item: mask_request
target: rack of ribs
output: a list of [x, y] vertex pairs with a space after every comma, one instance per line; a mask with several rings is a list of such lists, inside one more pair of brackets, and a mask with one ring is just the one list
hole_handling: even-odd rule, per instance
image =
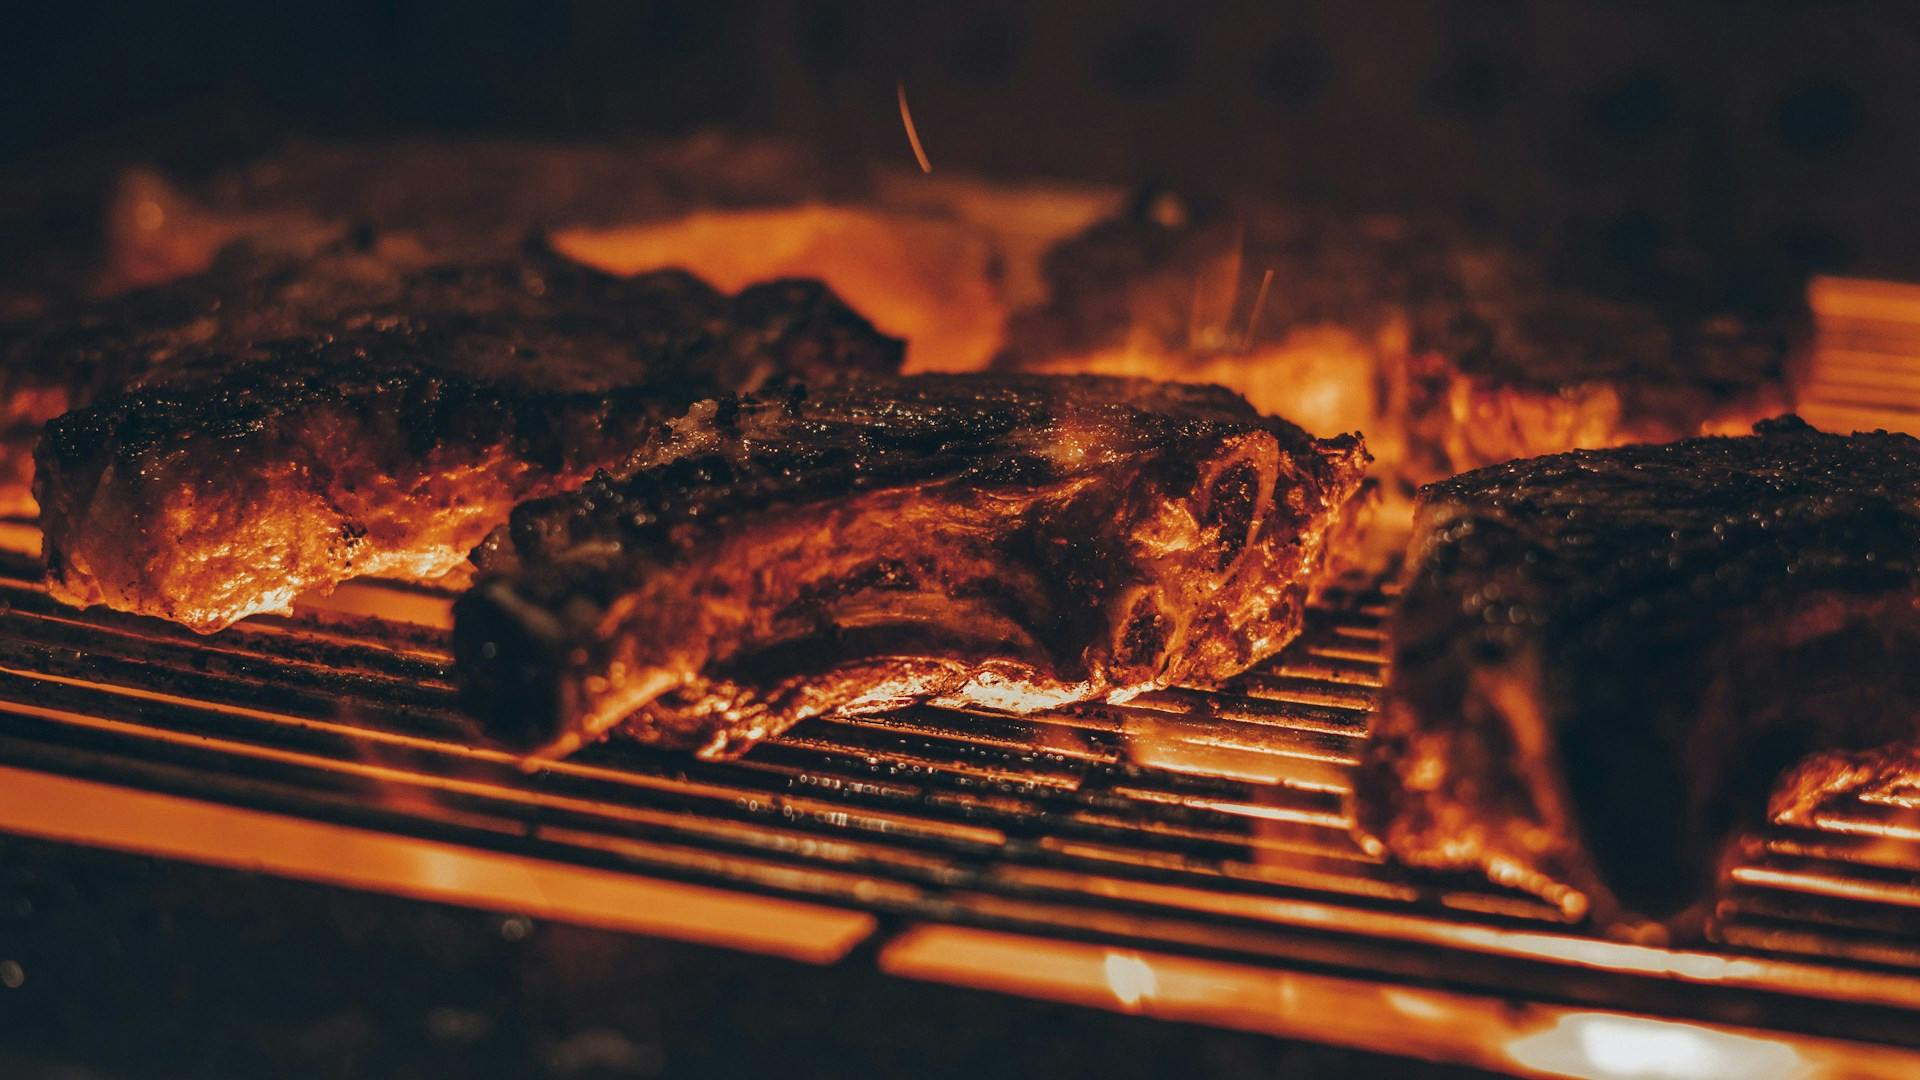
[[703, 404], [612, 477], [598, 477], [578, 491], [526, 504], [476, 552], [479, 580], [455, 605], [455, 649], [467, 699], [493, 741], [532, 755], [561, 755], [615, 727], [646, 741], [729, 756], [814, 714], [886, 710], [915, 702], [1022, 712], [1088, 699], [1118, 700], [1173, 683], [1214, 684], [1277, 652], [1298, 633], [1308, 594], [1328, 566], [1329, 541], [1357, 512], [1367, 454], [1357, 436], [1316, 439], [1219, 388], [1093, 377], [927, 375]]
[[1753, 434], [1549, 456], [1476, 471], [1427, 488], [1420, 500], [1408, 582], [1394, 618], [1389, 682], [1356, 785], [1356, 817], [1366, 842], [1412, 865], [1484, 872], [1613, 928], [1662, 926], [1679, 935], [1698, 929], [1729, 844], [1767, 814], [1805, 813], [1820, 797], [1878, 776], [1861, 762], [1915, 760], [1899, 746], [1920, 739], [1920, 441], [1902, 434], [1820, 434], [1792, 417], [1762, 423]]
[[464, 567], [467, 554], [519, 501], [571, 488], [632, 452], [654, 426], [699, 400], [785, 378], [817, 379], [894, 370], [902, 351], [818, 284], [784, 280], [725, 296], [679, 271], [620, 278], [571, 263], [534, 244], [515, 257], [444, 263], [376, 244], [291, 262], [232, 254], [205, 275], [90, 306], [79, 317], [42, 327], [32, 342], [44, 386], [86, 404], [49, 422], [39, 443], [35, 478], [50, 586], [64, 600], [156, 615], [212, 632], [252, 613], [284, 610], [296, 594], [364, 574], [426, 580]]

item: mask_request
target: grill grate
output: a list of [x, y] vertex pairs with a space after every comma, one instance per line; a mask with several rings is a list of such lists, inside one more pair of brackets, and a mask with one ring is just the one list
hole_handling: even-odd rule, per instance
[[[140, 617], [66, 609], [45, 596], [30, 558], [7, 556], [0, 575], [0, 828], [691, 938], [822, 961], [875, 962], [887, 971], [1509, 1070], [1605, 1074], [1581, 1023], [1644, 1024], [1647, 1039], [1677, 1030], [1728, 1062], [1756, 1046], [1784, 1048], [1798, 1066], [1851, 1075], [1912, 1070], [1920, 1043], [1920, 789], [1891, 787], [1827, 807], [1819, 831], [1776, 829], [1757, 839], [1724, 888], [1714, 945], [1684, 952], [1602, 940], [1540, 901], [1478, 881], [1411, 876], [1364, 854], [1349, 839], [1341, 800], [1380, 680], [1385, 594], [1362, 582], [1328, 596], [1289, 652], [1219, 693], [1177, 690], [1030, 718], [918, 708], [884, 716], [812, 721], [728, 764], [611, 742], [529, 774], [510, 757], [475, 747], [454, 702], [438, 596], [418, 591], [351, 585], [322, 611], [254, 620], [209, 639]], [[348, 614], [375, 608], [405, 612], [415, 623]]]

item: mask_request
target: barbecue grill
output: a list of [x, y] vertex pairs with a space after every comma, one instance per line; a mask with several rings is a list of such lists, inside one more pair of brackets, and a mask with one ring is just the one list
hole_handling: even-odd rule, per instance
[[613, 741], [530, 771], [510, 756], [477, 747], [453, 700], [444, 629], [448, 597], [418, 588], [359, 583], [290, 618], [257, 618], [211, 639], [143, 618], [60, 607], [39, 587], [30, 524], [12, 524], [0, 579], [0, 827], [13, 832], [668, 937], [1015, 994], [1526, 1074], [1635, 1075], [1653, 1061], [1673, 1075], [1912, 1075], [1920, 1066], [1920, 789], [1886, 785], [1824, 807], [1814, 829], [1769, 829], [1724, 876], [1711, 944], [1685, 948], [1603, 939], [1550, 904], [1482, 882], [1412, 876], [1363, 853], [1349, 837], [1341, 798], [1380, 683], [1386, 589], [1357, 578], [1326, 594], [1295, 646], [1218, 693], [1182, 689], [1036, 716], [962, 714], [923, 707], [883, 716], [813, 720], [731, 762], [708, 762]]

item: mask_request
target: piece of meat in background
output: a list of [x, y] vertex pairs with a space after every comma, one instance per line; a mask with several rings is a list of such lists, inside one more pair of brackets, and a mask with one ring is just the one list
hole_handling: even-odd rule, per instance
[[998, 366], [1022, 370], [1105, 373], [1218, 382], [1245, 393], [1256, 406], [1325, 430], [1365, 430], [1390, 494], [1400, 495], [1458, 472], [1540, 454], [1746, 430], [1787, 402], [1789, 360], [1806, 335], [1800, 305], [1718, 297], [1689, 305], [1617, 296], [1559, 279], [1539, 254], [1490, 239], [1461, 224], [1382, 215], [1353, 215], [1245, 197], [1199, 210], [1171, 193], [1148, 191], [1124, 215], [1102, 222], [1053, 250], [1046, 259], [1051, 299], [1015, 316]]
[[428, 580], [462, 568], [469, 550], [521, 500], [562, 490], [627, 457], [658, 425], [698, 400], [787, 378], [819, 381], [896, 369], [902, 345], [880, 334], [817, 282], [775, 282], [726, 296], [681, 271], [619, 277], [579, 265], [534, 245], [513, 258], [451, 263], [349, 251], [293, 262], [243, 257], [182, 282], [106, 301], [48, 329], [35, 367], [17, 369], [72, 392], [132, 384], [51, 421], [39, 445], [35, 481], [51, 590], [65, 600], [158, 615], [210, 632], [256, 612], [284, 610], [298, 593], [364, 574]]

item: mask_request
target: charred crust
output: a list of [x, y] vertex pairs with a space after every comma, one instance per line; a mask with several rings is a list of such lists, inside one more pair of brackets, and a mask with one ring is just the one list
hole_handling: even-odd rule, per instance
[[1254, 516], [1260, 495], [1258, 470], [1252, 463], [1242, 462], [1233, 466], [1213, 483], [1201, 521], [1205, 525], [1216, 530], [1217, 569], [1224, 570], [1241, 554], [1249, 540]]
[[1115, 658], [1119, 664], [1133, 666], [1155, 666], [1167, 647], [1169, 624], [1155, 598], [1149, 594], [1137, 601], [1126, 623]]
[[830, 612], [833, 603], [863, 592], [911, 592], [922, 588], [921, 578], [912, 567], [902, 560], [878, 559], [857, 568], [849, 574], [827, 578], [810, 584], [800, 589], [792, 601], [774, 613], [775, 621], [810, 618]]
[[[1412, 863], [1456, 866], [1493, 858], [1589, 896], [1601, 920], [1691, 918], [1733, 833], [1758, 822], [1774, 777], [1809, 750], [1855, 750], [1909, 738], [1920, 691], [1920, 620], [1920, 439], [1881, 432], [1839, 437], [1787, 417], [1759, 424], [1754, 435], [1558, 454], [1478, 470], [1424, 488], [1412, 551], [1413, 571], [1395, 615], [1390, 682], [1357, 794], [1364, 827]], [[1478, 825], [1487, 849], [1471, 855], [1430, 822], [1466, 819]], [[1521, 746], [1544, 748], [1545, 760], [1521, 760]]]

